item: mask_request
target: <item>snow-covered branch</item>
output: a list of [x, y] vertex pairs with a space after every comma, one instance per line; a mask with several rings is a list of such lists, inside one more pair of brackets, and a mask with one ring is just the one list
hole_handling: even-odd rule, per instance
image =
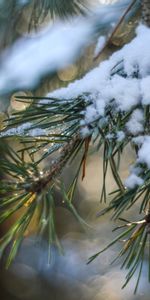
[[[72, 83], [66, 88], [62, 88], [52, 93], [48, 94], [48, 97], [54, 97], [62, 99], [76, 98], [80, 95], [86, 93], [85, 101], [92, 103], [85, 108], [84, 116], [84, 120], [81, 121], [81, 133], [84, 137], [92, 133], [91, 128], [95, 131], [95, 127], [100, 128], [104, 124], [109, 124], [111, 120], [107, 117], [111, 112], [112, 116], [115, 120], [119, 114], [125, 117], [126, 123], [122, 122], [122, 128], [116, 124], [110, 128], [106, 138], [111, 141], [122, 142], [126, 137], [136, 145], [138, 144], [139, 151], [137, 153], [137, 159], [135, 163], [136, 167], [144, 163], [148, 169], [149, 167], [149, 161], [150, 144], [148, 135], [149, 133], [149, 122], [145, 117], [145, 110], [150, 104], [150, 29], [143, 25], [140, 25], [137, 29], [137, 35], [130, 43], [126, 45], [120, 50], [112, 55], [109, 60], [103, 62], [95, 69], [90, 72], [85, 76], [83, 78]], [[130, 188], [135, 188], [135, 186], [143, 184], [144, 180], [132, 169], [131, 174], [126, 182], [126, 186]], [[40, 100], [44, 103], [49, 100]]]

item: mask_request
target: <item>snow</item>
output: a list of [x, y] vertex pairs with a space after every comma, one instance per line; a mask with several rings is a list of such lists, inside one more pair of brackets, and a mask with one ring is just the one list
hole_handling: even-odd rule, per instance
[[[145, 106], [150, 104], [150, 29], [143, 25], [139, 25], [136, 31], [136, 36], [131, 42], [127, 44], [120, 50], [111, 55], [109, 59], [101, 63], [82, 78], [68, 85], [68, 87], [57, 90], [48, 94], [47, 96], [59, 99], [62, 101], [71, 101], [82, 94], [87, 105], [85, 110], [80, 113], [84, 117], [80, 123], [81, 131], [81, 135], [83, 138], [91, 134], [89, 127], [90, 123], [97, 128], [103, 124], [109, 122], [109, 116], [107, 119], [106, 109], [111, 107], [113, 115], [121, 114], [128, 115], [124, 128], [112, 128], [111, 132], [107, 132], [106, 138], [110, 140], [112, 139], [121, 142], [127, 137], [134, 143], [138, 145], [138, 150], [135, 167], [143, 163], [150, 169], [150, 136], [144, 136], [144, 112]], [[17, 41], [10, 51], [8, 50], [3, 54], [4, 62], [1, 63], [0, 78], [0, 90], [4, 91], [6, 86], [11, 89], [15, 86], [20, 87], [24, 86], [28, 87], [37, 83], [40, 76], [63, 67], [75, 60], [77, 54], [88, 44], [95, 29], [95, 25], [97, 21], [90, 22], [86, 19], [82, 18], [78, 18], [69, 23], [57, 23], [53, 28], [49, 27], [42, 32], [38, 33], [33, 39], [24, 39]], [[32, 129], [33, 124], [27, 123], [18, 127], [3, 131], [0, 135], [2, 137], [8, 135], [27, 135], [36, 136], [47, 135], [48, 132], [39, 128]], [[143, 179], [134, 168], [125, 182], [126, 187], [130, 189], [134, 188], [143, 184]], [[105, 40], [105, 38], [101, 36], [96, 47], [98, 52]], [[38, 104], [50, 103], [51, 100], [43, 99]], [[104, 17], [103, 24], [108, 20], [108, 16]], [[110, 19], [114, 17], [113, 9]]]
[[68, 99], [77, 97], [82, 94], [86, 92], [87, 93], [92, 93], [96, 92], [101, 89], [105, 91], [106, 93], [106, 90], [105, 85], [108, 84], [109, 74], [110, 76], [111, 67], [108, 61], [106, 61], [101, 63], [100, 67], [98, 67], [92, 70], [88, 73], [81, 79], [69, 84], [67, 88], [61, 88], [53, 92], [48, 94], [47, 96], [50, 97], [50, 96], [62, 99]]
[[115, 137], [113, 133], [108, 133], [106, 136], [107, 139], [111, 141], [113, 138], [114, 140], [114, 136]]
[[27, 134], [28, 135], [34, 137], [43, 136], [47, 135], [47, 134], [46, 130], [39, 128], [33, 128], [35, 129], [30, 129]]
[[136, 31], [137, 35], [137, 37], [130, 44], [125, 46], [123, 51], [121, 52], [125, 52], [124, 63], [124, 69], [128, 76], [131, 76], [139, 70], [139, 74], [142, 78], [149, 74], [150, 64], [150, 53], [149, 49], [150, 41], [150, 29], [143, 25], [139, 25]]
[[142, 135], [140, 135], [134, 138], [132, 138], [132, 142], [138, 146], [141, 146], [144, 142], [144, 138], [146, 138]]
[[125, 133], [122, 131], [118, 131], [117, 134], [117, 140], [118, 142], [122, 142], [125, 138]]
[[106, 37], [104, 36], [100, 36], [98, 39], [95, 49], [94, 54], [95, 57], [98, 55], [103, 48], [105, 44], [106, 40]]
[[144, 78], [141, 80], [140, 88], [141, 87], [142, 103], [144, 105], [149, 105], [150, 103], [150, 76], [148, 76]]
[[[137, 36], [130, 43], [126, 45], [120, 50], [113, 54], [108, 60], [103, 62], [96, 68], [92, 70], [81, 79], [77, 80], [73, 83], [69, 84], [67, 88], [62, 88], [53, 92], [47, 95], [50, 96], [62, 99], [68, 99], [72, 98], [77, 97], [85, 92], [90, 94], [91, 99], [93, 95], [93, 102], [95, 107], [97, 108], [95, 112], [95, 119], [98, 115], [96, 114], [103, 115], [103, 111], [105, 107], [108, 103], [114, 99], [116, 104], [117, 109], [121, 111], [128, 111], [146, 101], [148, 92], [148, 82], [143, 79], [148, 78], [150, 63], [150, 29], [143, 25], [140, 25], [137, 30]], [[117, 74], [111, 75], [116, 72], [116, 70], [121, 68], [128, 76], [123, 76], [123, 74]], [[91, 123], [93, 120], [93, 109], [91, 109]], [[144, 95], [144, 90], [145, 84], [147, 87], [147, 93], [146, 90]], [[136, 76], [137, 72], [139, 73], [138, 79]], [[95, 102], [95, 95], [97, 96], [97, 100]], [[89, 118], [89, 107], [88, 109], [88, 120]]]
[[27, 123], [24, 123], [18, 126], [19, 127], [14, 127], [7, 130], [5, 130], [2, 132], [0, 132], [0, 137], [13, 136], [24, 136], [22, 135], [37, 137], [35, 136], [40, 136], [47, 135], [47, 134], [46, 130], [39, 128], [37, 128], [31, 129], [33, 125], [33, 123], [29, 122], [25, 122]]
[[143, 171], [141, 167], [137, 166], [135, 167], [134, 165], [130, 167], [130, 174], [126, 180], [125, 179], [125, 184], [126, 188], [131, 189], [133, 189], [139, 186], [143, 185], [144, 181], [140, 176], [140, 175], [142, 172]]
[[129, 78], [123, 78], [123, 77], [118, 75], [114, 75], [110, 82], [111, 83], [110, 90], [110, 100], [113, 99], [115, 99], [118, 109], [119, 110], [124, 111], [128, 111], [134, 106], [138, 104], [140, 100], [139, 85], [139, 83], [137, 79]]
[[85, 124], [90, 124], [98, 118], [98, 113], [95, 107], [93, 106], [95, 105], [91, 105], [87, 107], [85, 115]]
[[[88, 18], [82, 17], [78, 17], [72, 18], [66, 21], [57, 21], [54, 25], [50, 24], [45, 28], [31, 36], [25, 37], [18, 40], [0, 56], [0, 62], [1, 66], [0, 71], [0, 93], [1, 95], [8, 92], [25, 88], [28, 89], [38, 84], [41, 78], [47, 74], [49, 74], [66, 67], [73, 62], [82, 54], [84, 49], [92, 42], [95, 35], [99, 33], [104, 27], [109, 32], [113, 22], [114, 25], [118, 20], [130, 2], [129, 0], [124, 0], [112, 5], [101, 5], [99, 10], [89, 12]], [[20, 1], [23, 6], [25, 2]]]
[[82, 138], [83, 138], [87, 137], [91, 135], [91, 130], [87, 127], [89, 126], [82, 126], [81, 129], [80, 133]]
[[[102, 126], [102, 123], [106, 123], [110, 121], [105, 114], [106, 112], [106, 108], [113, 103], [113, 113], [116, 114], [119, 112], [124, 113], [131, 113], [124, 127], [121, 131], [116, 128], [116, 132], [107, 133], [106, 138], [109, 139], [116, 139], [117, 143], [123, 141], [126, 137], [130, 136], [133, 143], [137, 144], [139, 148], [135, 165], [136, 166], [142, 163], [146, 164], [147, 167], [150, 168], [150, 136], [143, 136], [144, 130], [144, 109], [145, 105], [149, 105], [150, 74], [150, 29], [143, 25], [139, 25], [137, 31], [136, 30], [137, 35], [131, 42], [115, 53], [107, 60], [103, 62], [96, 68], [92, 70], [82, 78], [69, 85], [65, 88], [60, 89], [50, 93], [47, 97], [55, 97], [63, 101], [68, 101], [68, 106], [70, 101], [82, 94], [87, 105], [85, 110], [82, 112], [83, 118], [80, 123], [81, 129], [81, 136], [84, 137], [88, 136], [92, 133], [88, 126], [95, 121], [94, 126]], [[48, 132], [39, 128], [32, 129], [33, 124], [27, 123], [15, 128], [7, 130], [1, 133], [1, 136], [12, 135], [19, 135], [23, 134], [27, 135], [36, 136], [47, 135]], [[133, 188], [142, 184], [143, 184], [143, 180], [133, 169], [125, 183], [127, 188]], [[79, 42], [84, 31], [82, 26], [80, 34], [71, 46], [74, 48], [76, 43], [81, 46]], [[68, 27], [64, 28], [58, 33], [59, 25], [56, 31], [58, 35], [68, 31]], [[41, 100], [39, 104], [46, 103], [50, 103], [51, 100]], [[33, 74], [31, 69], [31, 73], [28, 77], [27, 81], [30, 81]], [[79, 27], [74, 28], [74, 32], [78, 33], [81, 23]], [[64, 45], [64, 53], [61, 46], [62, 55], [61, 60], [66, 50]], [[36, 39], [35, 40], [35, 45], [30, 47], [35, 51]], [[41, 70], [35, 67], [37, 73]], [[86, 27], [85, 33], [89, 34]], [[47, 33], [47, 38], [49, 38], [49, 33]], [[59, 53], [55, 53], [57, 58]], [[46, 64], [48, 55], [44, 63]], [[55, 64], [54, 60], [51, 64]], [[68, 34], [67, 36], [66, 42], [68, 39]], [[53, 35], [53, 29], [51, 33]], [[24, 77], [26, 81], [26, 75]], [[92, 103], [88, 105], [88, 102]], [[43, 41], [45, 42], [45, 37]]]
[[150, 136], [146, 136], [145, 135], [144, 140], [138, 152], [138, 157], [137, 161], [138, 163], [142, 163], [146, 164], [149, 169], [150, 169]]
[[[77, 97], [83, 93], [89, 94], [89, 98], [86, 94], [86, 100], [92, 102], [86, 109], [85, 114], [85, 124], [89, 124], [94, 121], [105, 115], [105, 107], [113, 100], [116, 107], [116, 111], [126, 112], [134, 110], [132, 115], [126, 126], [127, 131], [135, 135], [143, 131], [143, 123], [144, 123], [142, 110], [136, 109], [140, 105], [144, 105], [148, 102], [149, 84], [149, 80], [150, 48], [150, 29], [143, 25], [139, 25], [137, 31], [137, 35], [131, 42], [115, 53], [107, 60], [103, 62], [96, 68], [92, 70], [81, 79], [69, 84], [67, 88], [62, 88], [47, 95], [50, 97], [55, 97], [61, 99], [68, 99]], [[115, 74], [120, 68], [121, 70], [120, 74]]]
[[141, 175], [139, 174], [143, 172], [141, 171], [143, 171], [141, 167], [132, 165], [129, 169], [130, 169], [130, 173], [132, 173], [138, 176], [139, 175]]
[[126, 180], [125, 182], [125, 186], [129, 189], [133, 189], [137, 187], [142, 185], [144, 182], [144, 180], [135, 174], [131, 174]]
[[145, 166], [149, 171], [150, 167], [150, 136], [146, 135], [144, 136], [139, 136], [133, 139], [133, 142], [138, 145], [139, 149], [137, 154], [137, 158], [134, 165], [132, 167], [130, 171], [131, 171], [131, 173], [125, 182], [125, 186], [129, 189], [132, 189], [143, 184], [144, 184], [144, 179], [140, 177], [141, 172], [142, 173], [145, 173]]
[[131, 113], [123, 129], [119, 132], [116, 128], [116, 133], [108, 133], [106, 136], [107, 139], [116, 139], [117, 143], [123, 141], [125, 138], [130, 136], [133, 143], [137, 144], [139, 149], [137, 154], [137, 158], [135, 162], [135, 167], [124, 183], [129, 190], [144, 184], [144, 180], [139, 175], [137, 166], [144, 163], [150, 169], [150, 137], [141, 135], [144, 134], [144, 113], [145, 105], [150, 105], [150, 29], [143, 25], [139, 25], [136, 31], [137, 36], [128, 44], [114, 54], [107, 60], [103, 62], [96, 68], [92, 70], [81, 79], [69, 84], [67, 88], [62, 88], [47, 95], [61, 99], [73, 99], [86, 92], [85, 101], [92, 103], [85, 108], [84, 116], [84, 120], [82, 120], [81, 132], [82, 138], [90, 134], [88, 127], [88, 125], [97, 120], [97, 127], [100, 126], [100, 122], [105, 119], [105, 122], [109, 122], [106, 117], [106, 108], [113, 103], [114, 114], [119, 112], [126, 113]]
[[18, 89], [22, 87], [27, 87], [35, 85], [38, 81], [40, 76], [44, 74], [48, 73], [49, 69], [52, 72], [59, 68], [63, 68], [73, 61], [74, 61], [76, 56], [84, 47], [84, 45], [87, 45], [89, 39], [93, 31], [90, 24], [84, 20], [76, 19], [70, 23], [65, 23], [61, 22], [52, 27], [50, 26], [38, 33], [35, 37], [18, 40], [14, 45], [3, 54], [1, 63], [0, 80], [0, 90], [8, 89], [9, 84], [9, 89], [13, 89], [16, 85]]
[[129, 133], [133, 134], [134, 135], [138, 135], [136, 134], [140, 133], [144, 131], [144, 125], [143, 127], [144, 121], [144, 115], [143, 110], [139, 109], [135, 109], [132, 114], [130, 120], [126, 123], [126, 127]]

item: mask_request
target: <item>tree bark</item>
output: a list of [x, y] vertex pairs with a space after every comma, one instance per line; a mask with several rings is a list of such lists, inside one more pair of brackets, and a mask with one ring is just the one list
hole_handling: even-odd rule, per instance
[[145, 24], [149, 27], [150, 27], [150, 0], [142, 0], [142, 17]]

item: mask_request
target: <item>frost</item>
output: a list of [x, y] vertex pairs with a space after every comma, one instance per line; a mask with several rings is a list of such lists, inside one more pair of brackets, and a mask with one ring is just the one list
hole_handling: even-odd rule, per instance
[[35, 137], [33, 136], [37, 137], [35, 136], [40, 136], [47, 135], [47, 134], [46, 130], [39, 128], [34, 128], [36, 129], [32, 129], [28, 131], [28, 135], [31, 136]]
[[46, 130], [44, 130], [39, 128], [31, 129], [33, 125], [33, 123], [27, 122], [28, 123], [23, 123], [23, 124], [17, 127], [14, 127], [10, 129], [4, 131], [0, 133], [0, 137], [11, 136], [16, 136], [14, 135], [23, 136], [23, 135], [30, 136], [38, 136], [47, 135], [47, 134]]

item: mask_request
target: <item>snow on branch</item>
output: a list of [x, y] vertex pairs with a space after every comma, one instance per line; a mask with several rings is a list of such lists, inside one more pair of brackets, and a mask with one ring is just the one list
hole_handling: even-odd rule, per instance
[[[143, 104], [150, 104], [149, 95], [150, 71], [150, 29], [143, 25], [140, 25], [136, 31], [137, 35], [130, 43], [125, 45], [122, 49], [114, 53], [108, 60], [101, 62], [99, 66], [92, 70], [81, 79], [69, 84], [67, 88], [62, 88], [51, 93], [47, 96], [52, 96], [58, 98], [72, 98], [84, 93], [96, 94], [96, 104], [100, 105], [99, 103], [107, 103], [111, 100], [115, 98], [119, 109], [124, 110], [129, 110], [141, 100]], [[97, 97], [97, 93], [101, 97], [99, 98]]]
[[[150, 147], [150, 137], [144, 135], [149, 133], [149, 115], [145, 116], [145, 110], [150, 104], [150, 29], [143, 25], [139, 25], [136, 31], [137, 35], [131, 42], [115, 53], [107, 60], [101, 63], [98, 67], [86, 74], [83, 78], [72, 83], [66, 88], [62, 88], [49, 94], [48, 97], [54, 97], [62, 99], [76, 98], [82, 94], [86, 94], [85, 99], [89, 103], [84, 112], [84, 118], [81, 122], [81, 133], [83, 137], [90, 134], [97, 128], [101, 129], [107, 127], [108, 127], [107, 136], [105, 131], [105, 136], [108, 140], [120, 142], [126, 138], [134, 143], [134, 145], [138, 145], [137, 158], [135, 165], [136, 168], [142, 165], [142, 172], [138, 175], [132, 170], [130, 175], [125, 184], [129, 188], [134, 188], [139, 185], [143, 184], [144, 180], [140, 176], [145, 176], [144, 170], [150, 167], [149, 159]], [[117, 125], [117, 119], [120, 115], [121, 125]], [[43, 103], [49, 100], [42, 100]], [[141, 141], [139, 144], [139, 136]], [[111, 126], [108, 125], [112, 122]]]
[[[96, 68], [91, 71], [82, 78], [68, 85], [68, 87], [57, 90], [47, 95], [52, 99], [57, 99], [61, 105], [68, 105], [68, 109], [72, 102], [76, 103], [82, 94], [82, 101], [85, 102], [85, 111], [81, 108], [78, 114], [78, 120], [81, 126], [81, 136], [85, 137], [94, 133], [97, 129], [100, 130], [99, 135], [103, 128], [105, 137], [109, 142], [113, 141], [121, 144], [125, 139], [132, 142], [138, 149], [135, 164], [130, 173], [129, 177], [125, 183], [128, 188], [133, 188], [144, 183], [145, 167], [148, 171], [150, 166], [149, 159], [150, 146], [149, 127], [149, 110], [145, 115], [145, 110], [150, 104], [150, 29], [141, 24], [136, 31], [137, 35], [130, 43], [125, 45], [122, 49], [113, 54], [109, 59], [103, 62]], [[32, 136], [49, 135], [49, 130], [43, 130], [39, 127], [33, 130], [33, 123], [25, 123], [19, 127], [6, 130], [1, 133], [1, 137], [13, 135], [25, 135]], [[47, 113], [51, 112], [51, 100], [47, 99], [38, 101], [38, 105], [44, 105], [43, 108]], [[137, 169], [142, 171], [137, 173]], [[63, 100], [61, 104], [61, 99]]]

